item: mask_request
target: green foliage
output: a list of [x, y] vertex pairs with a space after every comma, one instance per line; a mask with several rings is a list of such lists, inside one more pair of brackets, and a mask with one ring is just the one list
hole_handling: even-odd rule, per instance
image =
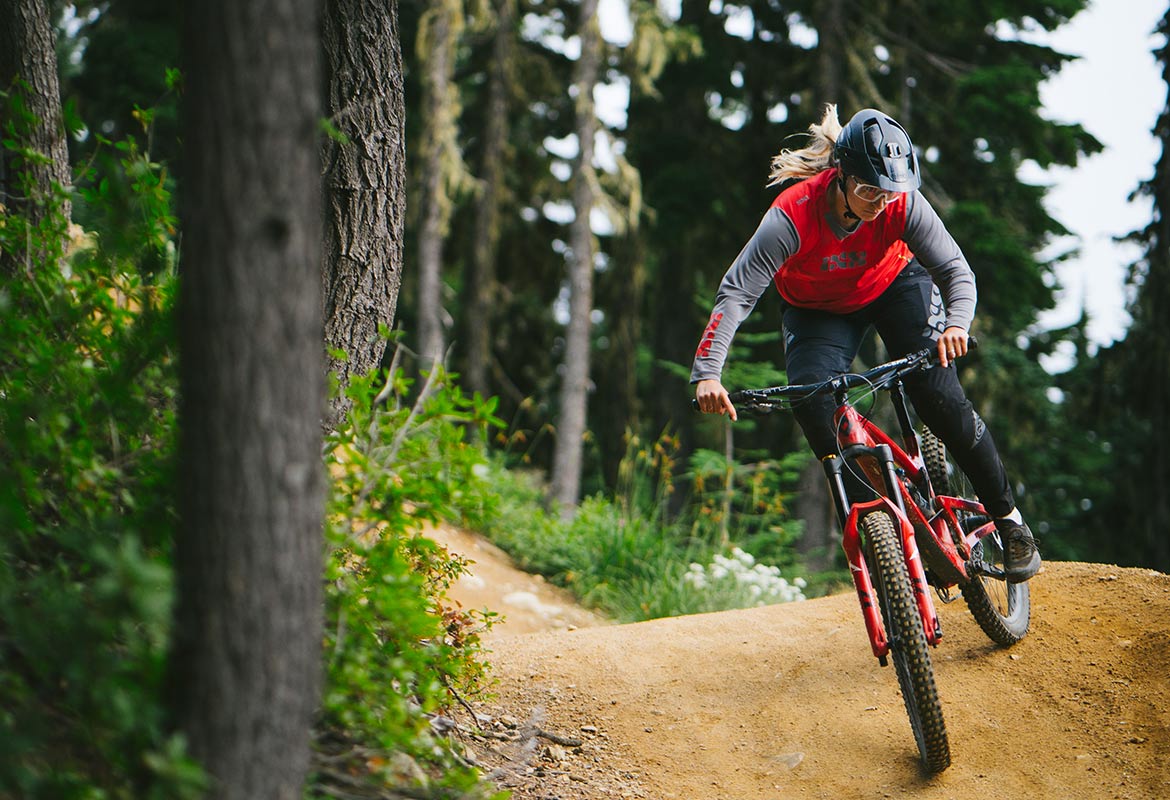
[[[82, 174], [78, 198], [94, 228], [64, 237], [68, 222], [59, 212], [33, 225], [18, 215], [0, 216], [0, 249], [22, 269], [0, 273], [0, 797], [180, 800], [202, 796], [206, 782], [167, 720], [163, 681], [172, 623], [176, 429], [175, 248], [166, 170], [131, 142], [106, 145], [113, 164], [95, 181]], [[351, 428], [332, 437], [327, 458], [336, 481], [329, 508], [325, 661], [328, 683], [321, 714], [319, 750], [342, 760], [321, 759], [312, 792], [329, 788], [329, 768], [342, 764], [380, 784], [423, 780], [436, 793], [475, 796], [478, 774], [461, 765], [429, 720], [486, 685], [477, 634], [488, 621], [450, 606], [442, 594], [463, 564], [422, 535], [424, 524], [451, 517], [473, 525], [494, 509], [492, 487], [483, 480], [482, 438], [494, 419], [494, 401], [464, 397], [440, 371], [431, 377], [412, 408], [399, 405], [410, 385], [399, 373], [376, 400], [374, 376], [353, 383]]]
[[[1165, 533], [1170, 525], [1170, 462], [1165, 451], [1170, 439], [1170, 339], [1166, 322], [1170, 309], [1170, 215], [1170, 109], [1163, 109], [1153, 130], [1162, 145], [1151, 178], [1141, 183], [1134, 194], [1150, 198], [1154, 211], [1149, 223], [1126, 237], [1140, 248], [1141, 257], [1130, 266], [1129, 285], [1131, 299], [1128, 308], [1133, 321], [1124, 339], [1093, 355], [1080, 348], [1076, 366], [1060, 379], [1066, 400], [1061, 409], [1065, 430], [1076, 430], [1075, 444], [1066, 443], [1063, 451], [1077, 457], [1079, 482], [1067, 481], [1058, 488], [1083, 499], [1071, 542], [1080, 552], [1103, 553], [1113, 563], [1170, 570], [1170, 540]], [[1164, 81], [1170, 81], [1170, 45], [1164, 44], [1155, 51]], [[1163, 36], [1170, 32], [1169, 11], [1161, 19], [1155, 32]]]
[[727, 460], [723, 455], [700, 448], [690, 458], [694, 505], [693, 535], [705, 541], [736, 542], [748, 551], [764, 558], [772, 564], [794, 566], [793, 543], [799, 536], [802, 523], [791, 518], [788, 504], [802, 468], [812, 457], [805, 451], [790, 452], [781, 459], [767, 459], [750, 463]]
[[[181, 80], [174, 66], [180, 62], [180, 24], [184, 3], [157, 3], [150, 0], [104, 0], [100, 3], [73, 3], [76, 13], [73, 23], [58, 32], [59, 48], [64, 50], [60, 63], [62, 97], [74, 108], [82, 130], [89, 134], [70, 143], [75, 162], [87, 160], [100, 145], [99, 138], [120, 141], [143, 131], [140, 109], [150, 109], [154, 119], [150, 134], [143, 147], [165, 162], [176, 164], [181, 140], [178, 97]], [[117, 170], [106, 171], [107, 165], [97, 165], [101, 174], [113, 176]]]
[[[170, 239], [114, 250], [95, 245], [101, 235], [77, 233], [67, 244], [61, 235], [69, 222], [58, 212], [34, 229], [15, 214], [0, 218], [0, 249], [26, 268], [0, 277], [0, 590], [0, 795], [33, 798], [178, 798], [199, 796], [202, 773], [185, 758], [181, 741], [168, 734], [160, 700], [172, 602], [169, 544], [173, 526], [174, 422], [173, 273], [163, 268], [147, 283], [136, 268], [142, 249], [165, 247]], [[166, 218], [169, 194], [143, 191], [157, 176], [157, 166], [126, 150], [118, 174], [128, 176], [126, 205], [145, 221]], [[108, 184], [81, 190], [81, 200], [100, 210]]]
[[569, 522], [542, 508], [544, 490], [532, 475], [494, 466], [492, 481], [499, 494], [499, 504], [482, 529], [525, 568], [543, 574], [616, 620], [633, 621], [755, 604], [758, 599], [734, 585], [697, 587], [687, 581], [693, 562], [706, 563], [740, 545], [758, 547], [774, 565], [793, 567], [789, 546], [799, 527], [784, 515], [790, 472], [772, 465], [732, 466], [742, 483], [726, 492], [722, 458], [713, 470], [707, 465], [713, 454], [703, 453], [692, 465], [701, 476], [684, 514], [672, 518], [667, 512], [676, 483], [678, 440], [667, 436], [647, 445], [630, 435], [620, 471], [619, 489], [612, 499], [600, 494], [586, 499]]
[[425, 536], [426, 527], [448, 517], [475, 524], [493, 511], [495, 499], [484, 456], [483, 440], [489, 428], [502, 424], [493, 415], [495, 402], [464, 396], [440, 367], [436, 367], [413, 405], [402, 404], [411, 384], [399, 370], [378, 390], [379, 372], [353, 381], [347, 392], [353, 403], [346, 425], [328, 438], [327, 464], [333, 479], [328, 509], [325, 659], [326, 685], [318, 734], [319, 759], [310, 790], [311, 796], [331, 796], [356, 774], [374, 786], [423, 780], [425, 773], [402, 764], [427, 764], [426, 784], [467, 792], [475, 787], [479, 776], [462, 764], [436, 718], [464, 698], [482, 693], [486, 683], [479, 634], [492, 621], [480, 613], [463, 611], [446, 599], [445, 590], [464, 569], [464, 562]]

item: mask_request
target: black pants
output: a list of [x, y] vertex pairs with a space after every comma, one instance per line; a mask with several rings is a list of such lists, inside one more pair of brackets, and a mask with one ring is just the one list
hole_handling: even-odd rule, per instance
[[[880, 297], [859, 311], [843, 315], [785, 305], [783, 320], [787, 379], [792, 384], [816, 383], [848, 371], [870, 327], [875, 327], [893, 359], [935, 344], [943, 331], [945, 319], [940, 293], [923, 267], [913, 261]], [[919, 418], [940, 438], [969, 479], [979, 499], [993, 516], [1006, 516], [1015, 506], [1012, 489], [991, 434], [963, 392], [954, 365], [944, 369], [936, 366], [905, 378], [906, 392]], [[800, 406], [794, 413], [818, 459], [838, 451], [833, 422], [833, 398], [821, 395]]]

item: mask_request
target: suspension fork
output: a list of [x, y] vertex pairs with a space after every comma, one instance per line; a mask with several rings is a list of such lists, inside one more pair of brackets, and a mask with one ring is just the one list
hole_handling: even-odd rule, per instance
[[[907, 516], [889, 446], [884, 444], [873, 447], [855, 445], [845, 448], [840, 459], [830, 454], [822, 462], [842, 527], [842, 542], [874, 654], [884, 666], [889, 649], [889, 641], [879, 612], [875, 589], [861, 541], [859, 525], [861, 518], [875, 510], [886, 510], [898, 525], [904, 558], [926, 637], [930, 645], [937, 645], [942, 635], [940, 622], [929, 593], [923, 564], [918, 550], [913, 527]], [[887, 495], [865, 503], [851, 504], [846, 493], [843, 474], [844, 461], [860, 455], [872, 456], [881, 465]]]

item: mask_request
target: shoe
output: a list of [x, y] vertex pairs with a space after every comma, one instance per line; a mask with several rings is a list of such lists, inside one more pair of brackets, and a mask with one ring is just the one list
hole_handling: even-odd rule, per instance
[[1005, 577], [1008, 583], [1020, 583], [1028, 580], [1038, 573], [1041, 565], [1041, 558], [1031, 531], [1026, 524], [1020, 524], [1008, 519], [998, 519], [995, 523], [1003, 541]]

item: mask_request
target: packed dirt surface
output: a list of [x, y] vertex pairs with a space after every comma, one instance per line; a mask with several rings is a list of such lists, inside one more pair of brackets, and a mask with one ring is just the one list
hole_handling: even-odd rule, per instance
[[526, 585], [539, 602], [560, 608], [542, 624], [521, 608], [511, 612], [503, 597], [518, 590], [505, 587], [491, 599], [494, 581], [525, 581], [495, 548], [463, 553], [476, 561], [473, 572], [499, 569], [469, 605], [493, 608], [507, 617], [487, 639], [498, 697], [476, 707], [485, 736], [466, 736], [469, 754], [520, 800], [642, 798], [696, 800], [784, 800], [792, 798], [1052, 799], [1170, 799], [1170, 576], [1152, 571], [1081, 563], [1049, 563], [1032, 582], [1032, 628], [1026, 639], [1012, 648], [998, 648], [981, 632], [962, 601], [938, 605], [945, 636], [932, 655], [952, 750], [953, 766], [936, 777], [923, 774], [893, 669], [880, 667], [870, 651], [854, 594], [747, 610], [613, 626], [571, 607], [569, 600], [541, 582]]

